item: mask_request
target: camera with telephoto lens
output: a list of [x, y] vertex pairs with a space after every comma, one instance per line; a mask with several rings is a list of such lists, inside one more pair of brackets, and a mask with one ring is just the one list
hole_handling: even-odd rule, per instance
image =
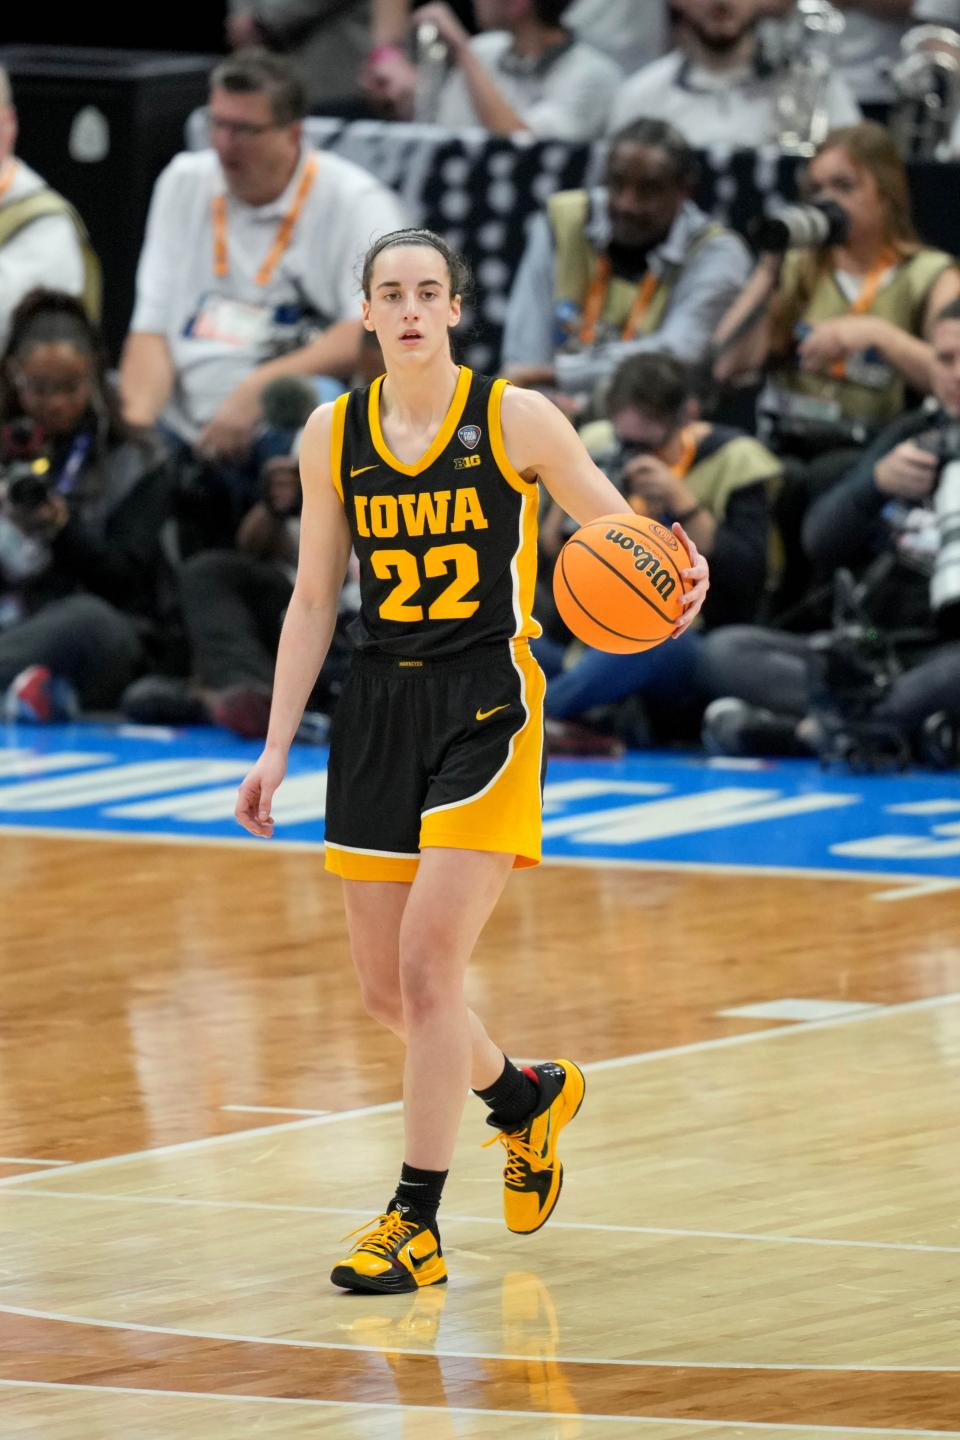
[[748, 237], [758, 252], [781, 254], [792, 248], [824, 248], [845, 243], [849, 233], [849, 220], [842, 208], [832, 201], [785, 206], [774, 214], [757, 217], [748, 227]]
[[930, 604], [940, 630], [952, 636], [960, 635], [960, 420], [949, 420], [940, 426], [915, 437], [914, 444], [938, 459], [940, 464], [932, 505], [937, 527], [938, 540], [930, 582]]

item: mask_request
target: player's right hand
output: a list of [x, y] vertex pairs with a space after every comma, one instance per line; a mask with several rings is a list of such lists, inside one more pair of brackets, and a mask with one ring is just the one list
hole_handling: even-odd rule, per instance
[[266, 750], [259, 758], [240, 785], [235, 812], [235, 817], [240, 825], [254, 836], [261, 838], [271, 838], [274, 832], [274, 820], [271, 813], [272, 798], [283, 779], [286, 771], [286, 757]]

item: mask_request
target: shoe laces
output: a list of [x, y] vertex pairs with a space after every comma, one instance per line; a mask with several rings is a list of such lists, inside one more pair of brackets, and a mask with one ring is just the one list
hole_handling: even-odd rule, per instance
[[404, 1220], [399, 1211], [394, 1210], [386, 1214], [380, 1215], [370, 1224], [363, 1224], [341, 1238], [347, 1240], [355, 1236], [360, 1236], [353, 1246], [354, 1251], [361, 1249], [378, 1253], [388, 1258], [395, 1253], [403, 1243], [414, 1235], [419, 1227], [417, 1222]]
[[524, 1178], [524, 1165], [531, 1170], [545, 1170], [549, 1168], [549, 1163], [521, 1138], [519, 1133], [500, 1132], [490, 1140], [484, 1143], [482, 1148], [487, 1148], [499, 1142], [504, 1146], [507, 1156], [504, 1174], [505, 1182], [509, 1184], [520, 1185]]

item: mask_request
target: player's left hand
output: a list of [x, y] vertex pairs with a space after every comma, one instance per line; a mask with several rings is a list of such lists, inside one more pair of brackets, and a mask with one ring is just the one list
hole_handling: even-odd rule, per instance
[[690, 585], [682, 599], [683, 612], [670, 638], [678, 638], [692, 622], [701, 609], [710, 585], [708, 561], [700, 554], [696, 546], [679, 523], [675, 522], [671, 528], [685, 546], [692, 562], [690, 567], [682, 570], [681, 574]]

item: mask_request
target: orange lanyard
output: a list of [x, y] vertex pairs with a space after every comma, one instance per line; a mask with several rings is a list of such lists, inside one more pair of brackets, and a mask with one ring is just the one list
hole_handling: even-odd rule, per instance
[[[599, 257], [585, 302], [580, 338], [582, 344], [591, 344], [595, 343], [597, 326], [604, 307], [612, 273], [612, 266], [608, 257]], [[642, 317], [648, 308], [658, 285], [658, 278], [651, 272], [646, 275], [639, 286], [626, 323], [621, 333], [621, 339], [626, 340], [634, 337]]]
[[[848, 315], [862, 315], [868, 312], [877, 296], [882, 278], [889, 268], [896, 263], [897, 257], [894, 251], [888, 249], [881, 252], [876, 261], [865, 276], [859, 292], [848, 308]], [[846, 359], [834, 363], [828, 371], [832, 378], [844, 379], [846, 375]]]
[[[697, 451], [697, 444], [694, 431], [694, 425], [684, 427], [680, 437], [681, 443], [681, 454], [673, 464], [667, 466], [671, 474], [678, 480], [684, 480], [695, 462]], [[629, 501], [630, 506], [637, 514], [645, 514], [645, 507], [646, 503], [642, 496], [630, 496]]]
[[10, 188], [14, 180], [18, 167], [16, 160], [10, 160], [7, 174], [0, 181], [0, 202], [2, 202]]
[[[281, 220], [269, 252], [256, 274], [255, 283], [262, 287], [269, 283], [281, 258], [289, 247], [294, 229], [319, 168], [317, 155], [311, 155], [305, 166], [290, 208]], [[213, 198], [214, 271], [217, 278], [224, 278], [229, 274], [228, 247], [227, 196], [221, 193]]]
[[696, 457], [697, 447], [693, 426], [687, 426], [681, 433], [681, 453], [676, 462], [668, 467], [671, 473], [679, 480], [685, 479], [693, 464]]

